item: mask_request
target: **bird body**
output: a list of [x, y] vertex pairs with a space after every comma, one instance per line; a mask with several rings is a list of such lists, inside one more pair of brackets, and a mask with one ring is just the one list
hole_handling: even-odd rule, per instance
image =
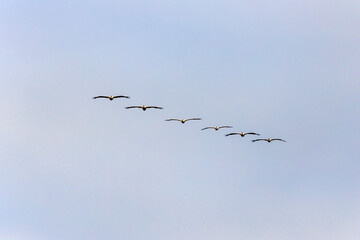
[[200, 130], [213, 129], [216, 131], [217, 131], [222, 128], [232, 128], [232, 126], [217, 126], [213, 127], [206, 127]]
[[246, 132], [248, 133], [240, 132], [235, 132], [227, 134], [225, 136], [240, 135], [242, 137], [246, 136], [247, 135], [257, 135], [259, 136], [260, 134], [252, 132]]
[[143, 110], [143, 111], [147, 111], [146, 110], [151, 108], [156, 109], [163, 109], [162, 107], [154, 106], [149, 106], [143, 105], [141, 106], [132, 106], [126, 107], [126, 109], [139, 108]]
[[100, 95], [100, 96], [93, 97], [93, 99], [102, 98], [106, 98], [110, 100], [111, 101], [115, 99], [116, 98], [130, 98], [129, 96], [119, 95], [115, 96], [109, 95], [111, 96], [104, 96]]
[[167, 119], [164, 121], [179, 121], [183, 124], [188, 121], [195, 120], [201, 120], [201, 118], [190, 118], [188, 119]]
[[252, 142], [261, 141], [267, 141], [269, 143], [273, 141], [278, 141], [287, 142], [285, 140], [277, 138], [271, 139], [272, 138], [269, 138], [265, 139], [258, 139], [252, 140]]

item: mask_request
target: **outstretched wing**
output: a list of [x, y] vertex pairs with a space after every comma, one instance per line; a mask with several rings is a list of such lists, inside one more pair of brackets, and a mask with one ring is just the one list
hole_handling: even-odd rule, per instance
[[112, 97], [115, 98], [125, 98], [129, 99], [130, 97], [129, 96], [119, 95], [117, 96]]
[[185, 119], [185, 123], [186, 121], [197, 120], [201, 120], [201, 118], [188, 118], [190, 119]]
[[263, 141], [267, 141], [267, 139], [254, 139], [256, 140], [252, 140], [252, 142]]
[[164, 121], [182, 121], [179, 119], [167, 119]]
[[97, 96], [93, 97], [93, 99], [102, 98], [110, 98], [107, 96]]
[[154, 106], [148, 106], [145, 108], [149, 108], [160, 109], [164, 109], [162, 107]]
[[202, 130], [211, 129], [215, 129], [215, 127], [206, 127], [204, 128], [200, 129]]
[[127, 106], [129, 107], [125, 107], [125, 109], [140, 108], [142, 108], [142, 106]]
[[270, 140], [272, 141], [279, 140], [277, 141], [287, 142], [285, 140], [277, 138], [273, 139]]
[[219, 129], [222, 128], [232, 128], [232, 126], [220, 126]]
[[232, 133], [226, 134], [225, 136], [239, 135], [242, 135], [239, 133], [234, 132]]
[[255, 135], [260, 136], [260, 134], [252, 132], [247, 132], [249, 133], [245, 133], [245, 135]]

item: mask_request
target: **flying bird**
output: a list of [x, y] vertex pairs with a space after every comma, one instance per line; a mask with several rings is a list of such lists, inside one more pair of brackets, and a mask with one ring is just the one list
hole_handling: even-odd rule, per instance
[[258, 139], [252, 140], [252, 142], [261, 141], [266, 141], [270, 143], [270, 142], [274, 141], [278, 141], [287, 142], [285, 140], [278, 138], [270, 139], [272, 138], [268, 138], [266, 139]]
[[140, 106], [133, 106], [125, 107], [125, 109], [139, 108], [143, 110], [144, 111], [146, 111], [146, 109], [151, 109], [149, 108], [158, 109], [163, 109], [162, 107], [154, 106], [147, 106], [144, 105]]
[[252, 132], [246, 132], [248, 133], [240, 132], [235, 132], [227, 134], [225, 136], [240, 135], [242, 137], [244, 137], [246, 135], [255, 135], [259, 136], [260, 134]]
[[217, 131], [222, 128], [232, 128], [232, 126], [217, 126], [213, 127], [206, 127], [201, 129], [201, 130], [212, 129], [216, 130]]
[[114, 96], [110, 95], [111, 96], [99, 96], [93, 97], [93, 99], [102, 98], [106, 98], [110, 100], [111, 101], [116, 98], [131, 98], [129, 96], [119, 95], [118, 96]]
[[188, 119], [167, 119], [164, 121], [179, 121], [183, 124], [188, 121], [197, 120], [201, 120], [201, 118], [190, 118]]

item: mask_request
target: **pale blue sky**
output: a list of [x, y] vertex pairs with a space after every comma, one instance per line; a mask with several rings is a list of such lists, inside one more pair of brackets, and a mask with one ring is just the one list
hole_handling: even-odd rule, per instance
[[[126, 1], [5, 1], [0, 4], [0, 239], [119, 239], [180, 240], [184, 239], [315, 240], [357, 240], [360, 236], [360, 69], [360, 3], [354, 0], [336, 1], [307, 0], [279, 1]], [[252, 143], [248, 137], [223, 137], [231, 130], [213, 131], [199, 131], [203, 126], [219, 124], [234, 125], [233, 131], [257, 131], [264, 137], [282, 137], [289, 143]], [[164, 106], [164, 111], [125, 110], [124, 106], [142, 104]], [[170, 117], [202, 117], [203, 121], [183, 125], [163, 120]], [[98, 94], [127, 94], [131, 99], [109, 101], [91, 99]]]

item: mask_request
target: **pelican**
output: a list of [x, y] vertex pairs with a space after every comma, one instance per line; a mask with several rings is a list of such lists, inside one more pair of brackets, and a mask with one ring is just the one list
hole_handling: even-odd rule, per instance
[[217, 131], [222, 128], [232, 128], [232, 126], [217, 126], [213, 127], [206, 127], [201, 129], [201, 130], [212, 129], [216, 130]]
[[116, 98], [131, 98], [128, 96], [121, 95], [115, 96], [109, 95], [111, 96], [99, 96], [93, 97], [93, 99], [102, 98], [106, 98], [110, 100], [111, 101], [115, 99]]
[[225, 136], [240, 135], [242, 137], [244, 137], [246, 135], [255, 135], [259, 136], [260, 134], [252, 132], [246, 132], [248, 133], [241, 132], [237, 133], [239, 132], [235, 132], [227, 134]]
[[269, 138], [265, 139], [258, 139], [252, 140], [252, 142], [261, 141], [267, 141], [269, 143], [273, 141], [277, 141], [275, 140], [279, 141], [286, 142], [285, 140], [278, 138], [270, 139], [272, 138]]
[[139, 108], [143, 110], [144, 111], [146, 111], [146, 109], [154, 108], [155, 109], [163, 109], [162, 107], [154, 106], [147, 106], [143, 105], [141, 106], [133, 106], [125, 107], [125, 109]]
[[179, 121], [183, 124], [188, 121], [195, 120], [201, 120], [201, 118], [190, 118], [188, 119], [167, 119], [164, 121]]

